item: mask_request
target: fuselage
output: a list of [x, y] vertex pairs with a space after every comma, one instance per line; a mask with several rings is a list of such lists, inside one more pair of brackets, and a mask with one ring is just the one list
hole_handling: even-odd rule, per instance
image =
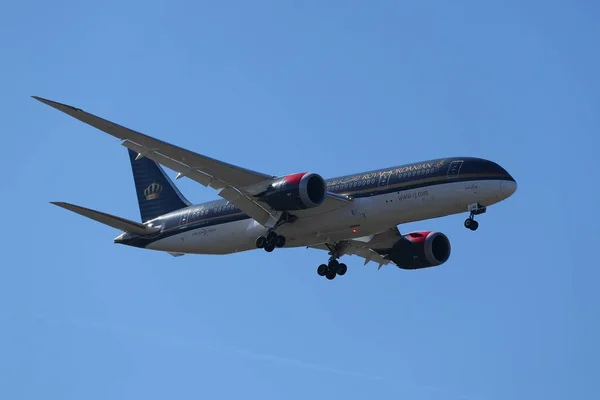
[[[476, 203], [487, 207], [505, 199], [516, 191], [516, 182], [506, 170], [496, 163], [485, 159], [468, 157], [454, 157], [420, 162], [327, 179], [327, 191], [349, 197], [354, 200], [346, 207], [281, 225], [276, 231], [287, 238], [285, 247], [297, 247], [360, 237], [378, 233], [400, 224], [466, 212], [469, 205]], [[225, 200], [217, 200], [188, 207], [159, 217], [149, 222], [154, 226], [160, 226], [160, 231], [150, 236], [143, 236], [127, 233], [116, 238], [115, 242], [137, 247], [173, 252], [200, 254], [226, 254], [254, 249], [256, 238], [266, 233], [267, 229]]]

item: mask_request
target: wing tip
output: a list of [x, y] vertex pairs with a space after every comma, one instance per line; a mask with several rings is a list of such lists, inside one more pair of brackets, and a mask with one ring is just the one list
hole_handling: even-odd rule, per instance
[[41, 97], [39, 96], [32, 95], [31, 97], [36, 100], [44, 103], [51, 103], [52, 101]]
[[37, 96], [31, 95], [32, 98], [52, 107], [59, 109], [64, 108], [70, 109], [74, 111], [82, 111], [81, 109], [65, 104], [51, 100], [47, 99]]
[[49, 203], [64, 209], [70, 210], [77, 207], [72, 204], [66, 202], [56, 201], [50, 201]]

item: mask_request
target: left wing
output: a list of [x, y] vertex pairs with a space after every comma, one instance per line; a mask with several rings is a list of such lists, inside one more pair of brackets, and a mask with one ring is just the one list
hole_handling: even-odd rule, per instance
[[64, 202], [50, 202], [53, 204], [96, 221], [124, 232], [135, 233], [141, 235], [148, 235], [160, 231], [160, 227], [154, 227], [148, 224], [143, 224], [102, 212], [87, 208]]
[[[402, 237], [397, 227], [395, 227], [376, 234], [358, 238], [346, 240], [334, 244], [340, 251], [339, 256], [346, 255], [356, 255], [365, 259], [364, 264], [365, 265], [372, 261], [379, 264], [378, 269], [386, 265], [394, 262], [386, 258], [386, 249], [389, 249]], [[308, 247], [332, 252], [331, 251], [332, 244], [324, 243], [316, 245]]]
[[[266, 188], [276, 177], [247, 169], [227, 163], [184, 149], [101, 118], [74, 107], [38, 97], [32, 96], [37, 100], [61, 111], [83, 122], [122, 140], [124, 146], [138, 153], [138, 157], [146, 157], [177, 172], [176, 180], [185, 176], [207, 187], [211, 187], [217, 190], [219, 195], [240, 209], [248, 215], [263, 225], [271, 227], [278, 222], [281, 212], [274, 211], [267, 205], [259, 201], [253, 196]], [[333, 210], [348, 205], [351, 201], [328, 192], [325, 201], [319, 206], [312, 209], [302, 210], [302, 217], [312, 216]]]

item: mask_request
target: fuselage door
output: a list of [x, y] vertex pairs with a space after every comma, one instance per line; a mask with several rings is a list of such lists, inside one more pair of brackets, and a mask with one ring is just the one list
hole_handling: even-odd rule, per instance
[[455, 178], [459, 176], [459, 173], [461, 168], [464, 161], [462, 160], [458, 160], [456, 161], [452, 161], [449, 165], [447, 175], [448, 178]]
[[379, 189], [387, 187], [390, 178], [392, 174], [391, 171], [389, 171], [381, 174], [379, 182]]
[[188, 222], [190, 212], [191, 211], [187, 210], [180, 215], [179, 228], [181, 229], [185, 228], [188, 224], [189, 220]]

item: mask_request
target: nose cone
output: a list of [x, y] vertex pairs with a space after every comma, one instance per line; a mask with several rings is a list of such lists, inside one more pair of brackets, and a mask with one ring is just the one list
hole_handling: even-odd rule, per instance
[[503, 180], [501, 183], [501, 191], [503, 195], [507, 198], [514, 194], [516, 191], [517, 187], [517, 183], [513, 180]]

